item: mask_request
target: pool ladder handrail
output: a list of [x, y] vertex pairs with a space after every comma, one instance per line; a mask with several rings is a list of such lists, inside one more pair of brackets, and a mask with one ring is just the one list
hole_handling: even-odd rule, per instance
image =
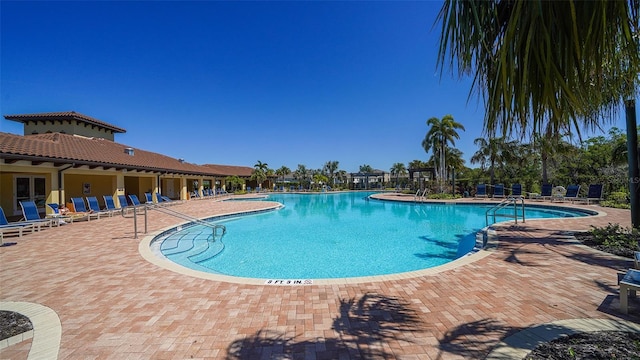
[[[518, 205], [521, 205], [521, 214], [522, 222], [525, 222], [525, 214], [524, 197], [515, 197], [511, 196], [504, 199], [499, 203], [489, 209], [485, 212], [485, 216], [486, 226], [489, 226], [489, 216], [491, 215], [493, 220], [492, 224], [496, 222], [496, 218], [497, 216], [509, 218], [514, 218], [516, 225], [518, 222]], [[511, 205], [513, 206], [513, 214], [497, 213], [500, 210], [506, 208]]]
[[[126, 218], [134, 218], [134, 238], [137, 239], [137, 217], [138, 209], [143, 208], [144, 210], [144, 233], [148, 233], [148, 224], [147, 209], [154, 210], [194, 223], [208, 227], [212, 229], [212, 241], [216, 241], [217, 236], [221, 240], [226, 233], [226, 227], [223, 225], [210, 223], [195, 217], [155, 204], [142, 204], [135, 206], [126, 206], [121, 209], [121, 215]], [[128, 208], [133, 208], [133, 216], [129, 217], [125, 215]], [[219, 231], [223, 231], [220, 235]]]
[[418, 202], [421, 199], [426, 199], [426, 194], [428, 190], [426, 187], [422, 192], [422, 194], [420, 194], [421, 190], [422, 189], [418, 189], [415, 194], [414, 197], [414, 202]]

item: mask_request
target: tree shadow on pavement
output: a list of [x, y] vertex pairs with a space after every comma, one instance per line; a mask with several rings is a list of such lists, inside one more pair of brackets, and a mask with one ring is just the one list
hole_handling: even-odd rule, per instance
[[226, 360], [263, 359], [303, 359], [307, 358], [322, 359], [394, 359], [398, 356], [390, 352], [388, 342], [393, 341], [400, 341], [411, 342], [409, 334], [421, 331], [419, 318], [409, 305], [396, 298], [375, 294], [365, 294], [359, 299], [340, 299], [340, 313], [333, 320], [332, 329], [337, 332], [337, 336], [333, 338], [329, 337], [301, 341], [280, 332], [262, 329], [250, 336], [234, 341], [227, 349]]

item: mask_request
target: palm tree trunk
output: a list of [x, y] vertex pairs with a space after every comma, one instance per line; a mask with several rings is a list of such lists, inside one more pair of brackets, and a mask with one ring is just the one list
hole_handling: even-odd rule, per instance
[[626, 121], [629, 174], [630, 202], [631, 210], [631, 220], [633, 228], [640, 228], [640, 192], [638, 188], [640, 184], [640, 176], [638, 152], [637, 127], [635, 101], [633, 98], [625, 102]]
[[547, 167], [548, 161], [546, 153], [543, 153], [541, 157], [542, 159], [542, 179], [543, 184], [547, 183], [548, 182], [548, 178]]

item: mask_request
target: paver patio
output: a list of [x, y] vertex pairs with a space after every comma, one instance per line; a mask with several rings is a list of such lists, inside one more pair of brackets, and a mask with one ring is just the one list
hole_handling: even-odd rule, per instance
[[[139, 240], [134, 240], [132, 221], [118, 216], [62, 226], [15, 239], [18, 245], [0, 248], [0, 301], [30, 302], [48, 307], [58, 315], [62, 328], [59, 359], [266, 359], [275, 358], [308, 359], [482, 359], [503, 339], [531, 326], [562, 320], [587, 318], [638, 321], [639, 301], [631, 301], [629, 316], [619, 313], [617, 276], [634, 263], [578, 245], [565, 232], [616, 223], [630, 227], [629, 211], [589, 205], [585, 207], [605, 211], [607, 216], [550, 220], [529, 220], [524, 224], [499, 226], [499, 244], [488, 256], [436, 274], [394, 280], [303, 286], [272, 286], [231, 283], [186, 276], [155, 265], [143, 259], [138, 250]], [[197, 200], [174, 206], [175, 210], [199, 217], [266, 207], [270, 202], [216, 202], [212, 200]], [[0, 350], [1, 359], [25, 359], [33, 343], [29, 339]], [[161, 213], [150, 212], [149, 231], [156, 231], [181, 221]]]

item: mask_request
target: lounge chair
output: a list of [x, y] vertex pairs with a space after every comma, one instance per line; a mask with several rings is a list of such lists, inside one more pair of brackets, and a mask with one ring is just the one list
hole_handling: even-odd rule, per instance
[[148, 204], [154, 204], [153, 197], [151, 193], [144, 193], [145, 197], [145, 203]]
[[2, 240], [5, 235], [16, 235], [21, 238], [23, 234], [30, 233], [40, 229], [39, 225], [37, 223], [29, 222], [8, 222], [4, 212], [0, 206], [0, 244], [4, 244]]
[[129, 204], [125, 195], [117, 195], [118, 201], [121, 209], [122, 208], [129, 206]]
[[91, 197], [86, 197], [87, 202], [90, 210], [91, 212], [109, 216], [110, 218], [113, 214], [114, 213], [108, 210], [102, 209], [101, 209], [97, 199], [97, 198], [93, 196]]
[[520, 184], [512, 184], [511, 191], [511, 197], [522, 197], [522, 185]]
[[493, 197], [496, 198], [503, 198], [505, 197], [504, 186], [503, 184], [497, 184], [495, 185], [494, 186], [494, 190]]
[[55, 203], [46, 204], [53, 212], [52, 214], [48, 214], [47, 217], [53, 219], [58, 222], [58, 225], [63, 224], [67, 222], [72, 223], [79, 220], [88, 220], [88, 216], [84, 213], [68, 212], [62, 215], [59, 208], [59, 205]]
[[20, 205], [22, 209], [23, 217], [24, 222], [30, 222], [38, 226], [38, 231], [40, 230], [40, 226], [47, 226], [47, 225], [51, 228], [54, 224], [59, 225], [52, 219], [41, 218], [38, 210], [37, 206], [34, 201], [19, 201]]
[[110, 195], [103, 195], [103, 197], [105, 204], [105, 210], [113, 212], [116, 212], [121, 210], [121, 208], [117, 208], [115, 205], [115, 203], [113, 197]]
[[142, 205], [139, 199], [136, 194], [134, 194], [128, 195], [128, 196], [133, 207], [134, 206], [138, 206]]
[[544, 200], [551, 199], [554, 186], [551, 184], [543, 184], [541, 190], [540, 194], [530, 194], [533, 199], [538, 200]]
[[160, 203], [164, 205], [174, 205], [178, 203], [178, 202], [173, 200], [170, 198], [166, 196], [161, 195], [160, 193], [156, 193], [156, 198], [158, 203]]
[[566, 192], [562, 199], [562, 201], [569, 201], [573, 202], [578, 196], [580, 188], [580, 185], [569, 185], [566, 190]]
[[589, 187], [587, 196], [584, 198], [577, 198], [573, 201], [578, 202], [585, 202], [588, 206], [592, 200], [598, 202], [603, 199], [603, 185], [601, 184], [590, 184]]
[[100, 212], [93, 212], [88, 209], [87, 208], [84, 200], [80, 197], [73, 197], [70, 199], [73, 205], [74, 209], [76, 213], [82, 213], [86, 214], [87, 218], [87, 220], [91, 221], [91, 218], [99, 219], [101, 214]]
[[487, 184], [478, 184], [476, 188], [476, 192], [474, 197], [478, 197], [487, 198], [486, 185]]

